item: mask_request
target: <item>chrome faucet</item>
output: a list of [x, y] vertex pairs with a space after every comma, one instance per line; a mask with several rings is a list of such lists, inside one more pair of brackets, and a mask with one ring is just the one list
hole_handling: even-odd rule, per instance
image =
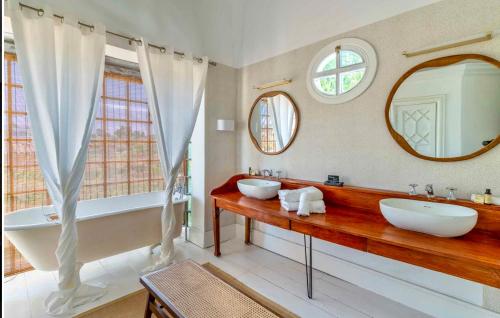
[[447, 196], [447, 200], [456, 200], [455, 191], [458, 189], [454, 187], [448, 187], [446, 188], [449, 192]]
[[275, 172], [277, 180], [278, 179], [280, 179], [283, 172], [282, 170], [276, 170]]
[[431, 184], [427, 184], [425, 187], [426, 195], [427, 193], [427, 198], [432, 198], [436, 195], [434, 195], [433, 185]]
[[262, 172], [263, 176], [266, 177], [272, 177], [273, 175], [272, 170], [268, 169], [263, 169]]
[[411, 195], [417, 195], [416, 187], [419, 185], [415, 184], [409, 184], [409, 189], [408, 194]]

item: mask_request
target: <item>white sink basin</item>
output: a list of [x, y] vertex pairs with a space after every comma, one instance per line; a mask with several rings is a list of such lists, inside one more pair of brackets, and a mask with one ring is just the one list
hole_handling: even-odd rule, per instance
[[275, 197], [278, 193], [278, 191], [281, 187], [281, 183], [276, 181], [267, 180], [261, 179], [243, 179], [237, 181], [237, 185], [240, 192], [246, 196], [263, 200], [269, 199]]
[[423, 201], [404, 199], [390, 198], [380, 200], [379, 204], [383, 215], [388, 222], [399, 228], [420, 232], [442, 237], [454, 237], [464, 235], [474, 228], [476, 224], [478, 215], [476, 210], [461, 206], [455, 205]]

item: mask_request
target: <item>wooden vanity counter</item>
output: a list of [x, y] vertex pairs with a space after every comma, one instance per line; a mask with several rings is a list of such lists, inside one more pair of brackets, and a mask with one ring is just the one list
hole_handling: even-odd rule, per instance
[[219, 217], [221, 210], [246, 216], [246, 226], [245, 241], [249, 244], [251, 219], [276, 226], [363, 251], [408, 263], [500, 288], [500, 206], [486, 206], [463, 200], [448, 201], [440, 198], [433, 199], [434, 202], [451, 203], [471, 207], [478, 211], [479, 216], [477, 226], [466, 235], [455, 238], [442, 238], [397, 228], [388, 223], [381, 214], [378, 201], [384, 198], [408, 198], [420, 200], [428, 200], [422, 196], [412, 196], [399, 192], [352, 187], [338, 187], [326, 186], [320, 183], [290, 179], [280, 179], [283, 189], [292, 189], [312, 185], [323, 191], [326, 206], [326, 214], [313, 214], [308, 217], [297, 216], [296, 212], [288, 212], [281, 208], [279, 199], [263, 200], [254, 199], [244, 196], [238, 191], [236, 183], [239, 179], [257, 177], [241, 174], [233, 177], [224, 184], [211, 192], [214, 229], [215, 255], [220, 256], [220, 232]]

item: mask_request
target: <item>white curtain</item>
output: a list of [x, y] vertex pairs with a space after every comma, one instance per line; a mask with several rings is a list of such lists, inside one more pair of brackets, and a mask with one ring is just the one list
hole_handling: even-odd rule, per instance
[[254, 137], [255, 137], [258, 142], [259, 146], [262, 146], [262, 108], [263, 104], [265, 107], [265, 102], [262, 100], [260, 100], [255, 107], [257, 107], [252, 111], [251, 115], [250, 124], [250, 128]]
[[269, 107], [271, 112], [271, 117], [273, 121], [273, 130], [275, 134], [276, 140], [280, 149], [284, 148], [289, 142], [293, 132], [295, 116], [294, 109], [289, 100], [284, 96], [278, 93], [278, 95], [268, 98]]
[[158, 151], [166, 185], [165, 192], [165, 203], [161, 216], [162, 232], [161, 253], [160, 258], [156, 264], [144, 270], [151, 271], [170, 264], [175, 256], [173, 241], [176, 222], [182, 221], [176, 220], [173, 208], [172, 195], [177, 175], [192, 135], [199, 109], [204, 95], [208, 61], [206, 57], [200, 62], [194, 60], [190, 54], [180, 57], [176, 56], [171, 48], [162, 53], [157, 49], [150, 49], [144, 39], [141, 45], [137, 46], [137, 51], [141, 75], [147, 93], [150, 112], [158, 147]]
[[10, 10], [18, 60], [24, 84], [24, 90], [37, 158], [47, 186], [53, 205], [61, 220], [61, 232], [56, 252], [56, 256], [59, 263], [59, 276], [58, 291], [52, 293], [45, 301], [47, 313], [56, 315], [70, 314], [74, 307], [99, 298], [104, 294], [104, 289], [80, 283], [79, 271], [82, 264], [78, 262], [76, 253], [78, 238], [76, 222], [76, 205], [84, 173], [87, 150], [100, 97], [104, 63], [105, 35], [104, 27], [98, 26], [92, 31], [87, 28], [80, 28], [76, 18], [65, 16], [64, 22], [54, 18], [50, 10], [46, 8], [43, 16], [38, 16], [37, 12], [27, 9], [21, 10], [16, 1], [9, 0]]

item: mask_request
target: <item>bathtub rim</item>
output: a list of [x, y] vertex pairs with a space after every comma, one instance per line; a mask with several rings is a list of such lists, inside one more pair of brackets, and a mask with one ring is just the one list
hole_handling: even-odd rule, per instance
[[[3, 230], [6, 232], [26, 230], [33, 229], [42, 228], [61, 225], [60, 220], [49, 222], [51, 221], [47, 221], [43, 223], [32, 224], [7, 225], [5, 221], [9, 216], [18, 214], [19, 213], [25, 213], [31, 210], [49, 208], [53, 205], [47, 205], [45, 206], [36, 207], [30, 208], [20, 209], [10, 213], [4, 215]], [[130, 208], [105, 212], [98, 214], [94, 214], [81, 217], [77, 218], [76, 222], [84, 221], [93, 219], [115, 215], [123, 213], [127, 213], [145, 209], [155, 208], [163, 206], [163, 204], [155, 203], [154, 204], [144, 205], [137, 207]], [[184, 197], [180, 199], [173, 198], [173, 204], [175, 205], [179, 204], [186, 203], [190, 200], [191, 196], [189, 195], [184, 195]], [[125, 195], [121, 196], [117, 196], [108, 198], [102, 198], [87, 200], [83, 200], [78, 202], [98, 201], [99, 200], [114, 199], [135, 196], [133, 195]], [[136, 195], [145, 195], [143, 193]], [[149, 192], [152, 193], [160, 193], [158, 192]]]

